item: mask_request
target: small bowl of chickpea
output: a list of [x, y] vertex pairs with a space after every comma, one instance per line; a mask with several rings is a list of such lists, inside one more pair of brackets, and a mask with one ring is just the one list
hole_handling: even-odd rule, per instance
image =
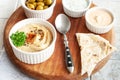
[[53, 12], [56, 2], [56, 0], [21, 0], [22, 8], [24, 9], [25, 15], [29, 18], [40, 18], [44, 20], [47, 20], [52, 16]]

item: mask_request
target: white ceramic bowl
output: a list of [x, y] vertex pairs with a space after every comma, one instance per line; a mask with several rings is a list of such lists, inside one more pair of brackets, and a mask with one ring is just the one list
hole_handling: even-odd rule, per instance
[[52, 5], [48, 8], [43, 10], [32, 10], [28, 8], [27, 7], [25, 4], [26, 0], [21, 0], [21, 4], [23, 9], [24, 9], [25, 15], [29, 18], [40, 18], [46, 20], [47, 20], [52, 16], [56, 2], [56, 0], [53, 0], [53, 1]]
[[[86, 25], [88, 29], [92, 32], [99, 34], [102, 34], [107, 32], [110, 31], [113, 26], [115, 19], [114, 21], [114, 16], [112, 12], [109, 10], [105, 8], [99, 7], [94, 7], [90, 9], [86, 12], [85, 16], [86, 24]], [[112, 19], [111, 23], [110, 23], [106, 25], [102, 25], [102, 22], [101, 25], [95, 25], [95, 23], [91, 22], [89, 18], [90, 18], [91, 14], [92, 12], [92, 15], [95, 15], [97, 19], [96, 20], [98, 21], [95, 21], [100, 23], [100, 20], [104, 22], [108, 22], [108, 17], [106, 16], [103, 16], [104, 15], [106, 15], [107, 12], [107, 15], [108, 13], [111, 17], [110, 21]], [[96, 13], [95, 11], [98, 10], [103, 10], [105, 13], [99, 13], [101, 12]], [[99, 16], [99, 14], [103, 14], [102, 15], [103, 17]], [[91, 19], [96, 19], [94, 18], [93, 18]], [[106, 21], [105, 19], [106, 17]], [[97, 17], [98, 16], [100, 17]]]
[[[9, 33], [9, 40], [10, 44], [12, 47], [14, 53], [17, 58], [21, 61], [25, 63], [31, 64], [35, 64], [43, 62], [50, 58], [53, 53], [55, 45], [57, 34], [56, 36], [56, 31], [53, 25], [47, 21], [43, 20], [42, 20], [39, 18], [30, 18], [28, 19], [27, 19], [20, 21], [14, 25], [11, 29]], [[15, 47], [10, 38], [11, 34], [14, 33], [20, 28], [26, 25], [26, 24], [30, 24], [33, 23], [34, 24], [35, 23], [43, 25], [47, 27], [51, 31], [53, 36], [53, 40], [49, 46], [45, 49], [37, 52], [29, 52], [23, 51]]]
[[[82, 0], [62, 0], [63, 9], [64, 11], [68, 16], [70, 16], [70, 17], [74, 17], [74, 18], [82, 17], [86, 11], [86, 10], [88, 10], [91, 5], [91, 0], [83, 0], [83, 1]], [[86, 1], [87, 4], [86, 7], [83, 8], [82, 4], [85, 4], [85, 2], [83, 2], [83, 1]], [[78, 8], [76, 8], [78, 6]], [[79, 2], [76, 1], [79, 1]], [[74, 9], [75, 6], [75, 9]], [[82, 1], [82, 2], [81, 1]], [[80, 2], [80, 3], [79, 2]], [[81, 6], [81, 7], [80, 7]]]

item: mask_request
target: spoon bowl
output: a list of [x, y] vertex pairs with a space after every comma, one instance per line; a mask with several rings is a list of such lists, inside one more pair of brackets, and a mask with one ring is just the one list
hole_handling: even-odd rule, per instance
[[59, 14], [56, 19], [55, 22], [56, 27], [59, 32], [63, 34], [66, 34], [70, 29], [71, 24], [70, 21], [67, 16], [63, 14]]

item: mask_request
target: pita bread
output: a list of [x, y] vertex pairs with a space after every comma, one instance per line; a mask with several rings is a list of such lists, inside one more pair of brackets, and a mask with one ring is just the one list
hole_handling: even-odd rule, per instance
[[87, 33], [76, 33], [77, 40], [79, 45], [81, 49], [81, 55], [82, 69], [81, 75], [85, 74], [87, 71], [88, 76], [90, 76], [96, 65], [104, 58], [115, 50], [115, 46], [114, 48], [107, 40], [103, 38], [98, 35], [96, 35], [91, 33], [85, 34]]

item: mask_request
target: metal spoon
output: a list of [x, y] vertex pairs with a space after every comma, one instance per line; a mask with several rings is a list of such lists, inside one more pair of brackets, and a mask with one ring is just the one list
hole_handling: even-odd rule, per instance
[[71, 56], [70, 51], [68, 44], [68, 42], [66, 34], [69, 30], [71, 25], [70, 21], [67, 16], [63, 14], [59, 14], [56, 18], [55, 23], [57, 29], [60, 33], [64, 35], [64, 42], [66, 50], [65, 53], [66, 62], [67, 68], [70, 72], [73, 72], [74, 68], [73, 63]]

